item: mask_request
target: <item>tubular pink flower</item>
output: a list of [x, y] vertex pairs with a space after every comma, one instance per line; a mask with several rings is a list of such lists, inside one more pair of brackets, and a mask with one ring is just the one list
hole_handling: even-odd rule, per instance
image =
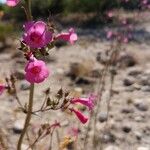
[[25, 32], [23, 36], [23, 40], [29, 47], [34, 48], [40, 48], [45, 46], [52, 41], [52, 33], [47, 30], [47, 28], [46, 23], [45, 23], [41, 21], [34, 22], [32, 21], [33, 22], [28, 22], [24, 24], [24, 28]]
[[85, 116], [79, 111], [74, 109], [75, 108], [70, 108], [70, 111], [75, 113], [75, 114], [82, 123], [85, 124], [88, 120], [89, 119]]
[[26, 65], [25, 69], [26, 75], [25, 73], [25, 78], [28, 82], [33, 83], [40, 83], [44, 81], [49, 75], [49, 72], [46, 66], [44, 61], [35, 59], [36, 58], [31, 58], [33, 59], [30, 59]]
[[6, 88], [6, 86], [4, 84], [0, 84], [0, 95], [3, 93]]
[[17, 5], [18, 4], [20, 0], [7, 0], [6, 3], [8, 6], [13, 7]]
[[76, 98], [71, 100], [71, 103], [74, 104], [79, 103], [88, 107], [90, 109], [88, 110], [93, 110], [95, 102], [96, 96], [92, 94], [87, 98]]
[[69, 32], [58, 34], [56, 37], [56, 39], [63, 40], [69, 42], [70, 44], [74, 44], [75, 40], [76, 42], [78, 38], [76, 33], [75, 32], [73, 28], [69, 29]]

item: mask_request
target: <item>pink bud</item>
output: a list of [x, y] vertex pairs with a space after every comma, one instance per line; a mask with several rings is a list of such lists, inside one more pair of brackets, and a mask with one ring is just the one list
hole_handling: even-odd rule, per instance
[[8, 6], [13, 7], [17, 5], [18, 4], [20, 0], [7, 0], [6, 3]]
[[74, 109], [75, 108], [70, 108], [70, 111], [75, 113], [75, 114], [82, 123], [85, 124], [88, 120], [89, 119], [85, 116], [79, 111]]
[[73, 28], [69, 29], [69, 32], [58, 34], [56, 37], [56, 39], [62, 40], [70, 42], [70, 44], [74, 44], [75, 40], [76, 42], [78, 38], [76, 33], [75, 32]]

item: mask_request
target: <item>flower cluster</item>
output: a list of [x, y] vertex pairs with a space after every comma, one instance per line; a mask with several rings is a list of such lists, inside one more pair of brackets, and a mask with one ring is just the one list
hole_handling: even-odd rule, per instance
[[[77, 34], [75, 33], [73, 28], [70, 29], [68, 33], [63, 33], [56, 35], [55, 36], [54, 32], [49, 30], [47, 25], [46, 23], [42, 21], [36, 21], [38, 22], [31, 21], [33, 22], [28, 22], [24, 24], [24, 31], [23, 38], [22, 42], [24, 47], [20, 50], [25, 50], [25, 54], [27, 57], [28, 61], [26, 66], [25, 69], [26, 74], [25, 75], [26, 80], [30, 82], [31, 83], [40, 83], [44, 81], [49, 75], [49, 72], [44, 61], [40, 60], [39, 61], [36, 57], [43, 54], [48, 53], [49, 47], [55, 40], [62, 40], [70, 42], [72, 45], [77, 39]], [[26, 53], [26, 49], [28, 50]]]

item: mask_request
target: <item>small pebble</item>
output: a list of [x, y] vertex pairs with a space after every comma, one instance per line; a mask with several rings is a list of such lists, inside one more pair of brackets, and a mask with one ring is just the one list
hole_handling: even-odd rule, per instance
[[131, 130], [132, 129], [130, 125], [129, 124], [124, 124], [122, 127], [122, 129], [125, 133], [129, 133]]
[[145, 101], [144, 103], [144, 99], [143, 101], [136, 101], [134, 104], [137, 109], [141, 111], [147, 111], [148, 109], [148, 105]]
[[120, 150], [120, 148], [116, 146], [110, 145], [111, 146], [107, 146], [104, 150]]
[[19, 134], [22, 132], [24, 125], [24, 120], [16, 120], [14, 124], [13, 129], [14, 133]]
[[29, 90], [30, 89], [30, 85], [29, 82], [25, 81], [22, 81], [20, 87], [21, 90]]
[[107, 119], [107, 113], [106, 112], [103, 112], [99, 113], [99, 114], [98, 118], [100, 122], [105, 122]]

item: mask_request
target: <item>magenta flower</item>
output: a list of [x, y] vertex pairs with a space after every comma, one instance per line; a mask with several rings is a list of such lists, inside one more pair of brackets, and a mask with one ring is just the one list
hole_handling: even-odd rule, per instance
[[85, 124], [88, 120], [89, 119], [85, 116], [79, 111], [74, 109], [75, 108], [70, 108], [70, 111], [73, 112], [74, 112], [74, 113], [83, 124]]
[[63, 40], [69, 42], [71, 43], [69, 44], [74, 44], [75, 40], [76, 42], [78, 38], [76, 33], [75, 32], [73, 28], [72, 28], [68, 30], [70, 31], [69, 32], [58, 34], [56, 37], [56, 39]]
[[17, 5], [18, 4], [20, 0], [7, 0], [6, 3], [8, 6], [13, 7]]
[[23, 39], [26, 44], [32, 48], [40, 48], [45, 46], [52, 41], [52, 33], [47, 30], [47, 27], [45, 23], [41, 21], [36, 21], [38, 22], [29, 22], [25, 23], [24, 27], [25, 31], [24, 36], [23, 34]]
[[6, 88], [6, 86], [4, 84], [0, 84], [0, 95], [3, 93]]
[[25, 69], [26, 75], [25, 73], [25, 78], [28, 82], [33, 83], [40, 83], [44, 81], [49, 75], [49, 72], [46, 66], [44, 61], [35, 59], [35, 58], [31, 59], [30, 59], [26, 65]]
[[96, 96], [92, 94], [87, 98], [75, 98], [71, 100], [71, 103], [74, 104], [79, 103], [89, 108], [89, 110], [93, 110], [95, 102]]

